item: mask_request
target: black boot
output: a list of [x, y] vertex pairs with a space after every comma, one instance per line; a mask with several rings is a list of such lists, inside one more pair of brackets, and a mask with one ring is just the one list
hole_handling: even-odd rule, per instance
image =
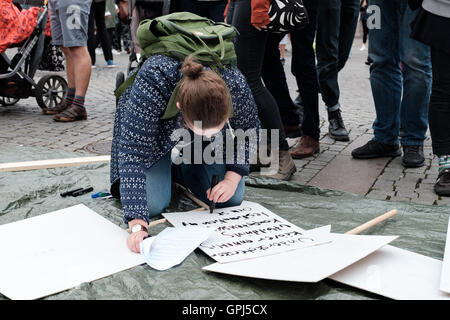
[[414, 168], [415, 167], [420, 167], [424, 165], [425, 158], [424, 156], [423, 149], [423, 145], [406, 145], [408, 146], [403, 146], [403, 153], [402, 164], [406, 167]]
[[353, 150], [351, 154], [352, 154], [353, 158], [360, 159], [368, 159], [384, 157], [396, 157], [401, 155], [401, 151], [398, 145], [391, 145], [383, 144], [373, 140], [371, 140], [362, 146]]
[[328, 112], [329, 128], [329, 133], [330, 137], [338, 141], [349, 141], [349, 136], [347, 131], [344, 125], [340, 109], [338, 109], [338, 110], [330, 112]]
[[434, 187], [435, 193], [441, 196], [450, 196], [450, 169], [445, 169], [440, 172], [438, 176], [437, 181]]

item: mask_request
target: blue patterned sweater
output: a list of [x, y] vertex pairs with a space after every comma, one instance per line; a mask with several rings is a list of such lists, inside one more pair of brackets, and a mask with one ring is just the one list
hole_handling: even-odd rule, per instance
[[[146, 196], [146, 179], [145, 170], [150, 168], [168, 153], [178, 142], [171, 139], [171, 135], [182, 123], [180, 113], [171, 119], [165, 120], [159, 119], [165, 110], [173, 90], [182, 76], [180, 62], [170, 57], [162, 55], [153, 55], [146, 60], [138, 74], [133, 84], [126, 89], [118, 101], [115, 119], [111, 155], [111, 169], [110, 174], [111, 190], [113, 194], [120, 190], [120, 197], [123, 209], [125, 224], [134, 219], [141, 219], [149, 221], [149, 215]], [[220, 72], [231, 93], [234, 111], [229, 121], [233, 130], [240, 129], [254, 129], [259, 130], [260, 126], [257, 110], [252, 94], [244, 77], [236, 67], [227, 67]], [[249, 169], [249, 158], [251, 154], [256, 152], [257, 145], [248, 141], [244, 144], [236, 144], [235, 148], [244, 148], [243, 152], [235, 152], [234, 162], [226, 165], [227, 171], [234, 171], [243, 176], [248, 175]], [[223, 137], [230, 134], [226, 125], [222, 130]], [[238, 155], [245, 154], [245, 159], [239, 159]]]

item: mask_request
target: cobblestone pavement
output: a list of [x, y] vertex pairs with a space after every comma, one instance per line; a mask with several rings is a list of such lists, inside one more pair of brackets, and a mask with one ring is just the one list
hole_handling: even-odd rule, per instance
[[[21, 100], [14, 106], [0, 107], [0, 145], [4, 143], [34, 146], [67, 151], [75, 151], [81, 155], [94, 154], [107, 154], [112, 136], [115, 102], [113, 94], [116, 72], [125, 71], [128, 63], [128, 55], [114, 56], [118, 68], [107, 68], [102, 56], [97, 56], [97, 68], [92, 70], [91, 82], [86, 99], [89, 120], [70, 123], [53, 122], [52, 117], [43, 115], [34, 98]], [[337, 159], [350, 158], [351, 149], [364, 143], [370, 139], [372, 134], [371, 126], [375, 115], [369, 80], [369, 69], [364, 63], [368, 51], [359, 51], [360, 40], [356, 39], [349, 61], [339, 76], [343, 117], [350, 134], [350, 142], [338, 142], [328, 137], [328, 125], [324, 104], [320, 101], [321, 123], [320, 154], [313, 157], [295, 161], [298, 170], [291, 181], [303, 184], [313, 184], [312, 181], [323, 169], [336, 170], [338, 174], [345, 176], [347, 180], [352, 181], [352, 172], [339, 171], [339, 166], [334, 167]], [[432, 154], [429, 133], [425, 144], [426, 166], [415, 169], [406, 169], [401, 164], [401, 157], [386, 160], [373, 179], [364, 182], [370, 186], [359, 193], [370, 198], [386, 200], [402, 200], [425, 204], [441, 205], [450, 203], [450, 198], [441, 198], [434, 194], [433, 186], [437, 176], [438, 161]], [[295, 81], [290, 72], [290, 49], [288, 45], [287, 58], [285, 68], [292, 97], [296, 96], [296, 88]], [[39, 71], [35, 79], [49, 73]], [[288, 139], [292, 146], [296, 139]], [[336, 189], [347, 190], [338, 186]], [[57, 72], [64, 76], [64, 72]]]

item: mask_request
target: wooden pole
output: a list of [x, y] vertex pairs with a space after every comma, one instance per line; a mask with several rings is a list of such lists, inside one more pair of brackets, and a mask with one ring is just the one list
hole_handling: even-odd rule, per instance
[[84, 157], [74, 158], [58, 159], [46, 160], [30, 161], [20, 162], [6, 163], [0, 164], [0, 172], [6, 172], [25, 171], [43, 169], [48, 169], [53, 168], [75, 166], [95, 163], [106, 162], [110, 162], [110, 155], [106, 156], [102, 156]]
[[385, 220], [389, 218], [390, 218], [398, 213], [398, 210], [394, 209], [367, 222], [345, 233], [346, 234], [354, 234], [352, 235], [358, 234], [368, 229]]
[[182, 189], [186, 196], [192, 200], [194, 202], [205, 210], [209, 210], [209, 205], [206, 204], [190, 192], [183, 186], [177, 183], [176, 182], [176, 187]]

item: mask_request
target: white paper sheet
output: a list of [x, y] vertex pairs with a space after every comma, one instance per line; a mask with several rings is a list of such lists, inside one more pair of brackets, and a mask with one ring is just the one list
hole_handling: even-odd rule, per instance
[[388, 245], [377, 251], [364, 259], [333, 275], [330, 278], [345, 284], [394, 299], [405, 300], [423, 300], [450, 299], [450, 295], [439, 290], [440, 277], [442, 265], [442, 261]]
[[[233, 262], [224, 264], [217, 263], [204, 267], [203, 270], [246, 277], [299, 282], [317, 282], [324, 279], [363, 258], [387, 244], [396, 239], [396, 236], [375, 236], [353, 235], [335, 234], [331, 233], [329, 236], [333, 242], [312, 247], [304, 248], [269, 256], [261, 257], [249, 260]], [[324, 235], [329, 227], [312, 230], [309, 234], [317, 236]]]
[[183, 262], [187, 256], [195, 250], [199, 245], [210, 237], [214, 230], [210, 228], [192, 227], [167, 227], [156, 236], [144, 239], [141, 243], [140, 250], [149, 266], [157, 270], [166, 270]]
[[191, 226], [214, 228], [216, 232], [200, 246], [201, 250], [220, 263], [224, 263], [254, 258], [321, 244], [329, 240], [319, 240], [310, 235], [306, 235], [304, 230], [273, 213], [259, 204], [245, 201], [239, 206], [221, 209], [216, 209], [212, 214], [208, 211], [167, 213], [163, 214], [174, 227]]
[[450, 220], [449, 218], [448, 228], [446, 238], [446, 242], [444, 255], [443, 259], [441, 275], [440, 290], [441, 290], [447, 293], [450, 293]]
[[12, 299], [36, 299], [60, 292], [74, 287], [85, 282], [90, 282], [133, 267], [146, 262], [140, 254], [132, 253], [128, 248], [126, 244], [128, 232], [99, 215], [84, 205], [80, 204], [72, 207], [12, 223], [0, 225], [0, 293]]

